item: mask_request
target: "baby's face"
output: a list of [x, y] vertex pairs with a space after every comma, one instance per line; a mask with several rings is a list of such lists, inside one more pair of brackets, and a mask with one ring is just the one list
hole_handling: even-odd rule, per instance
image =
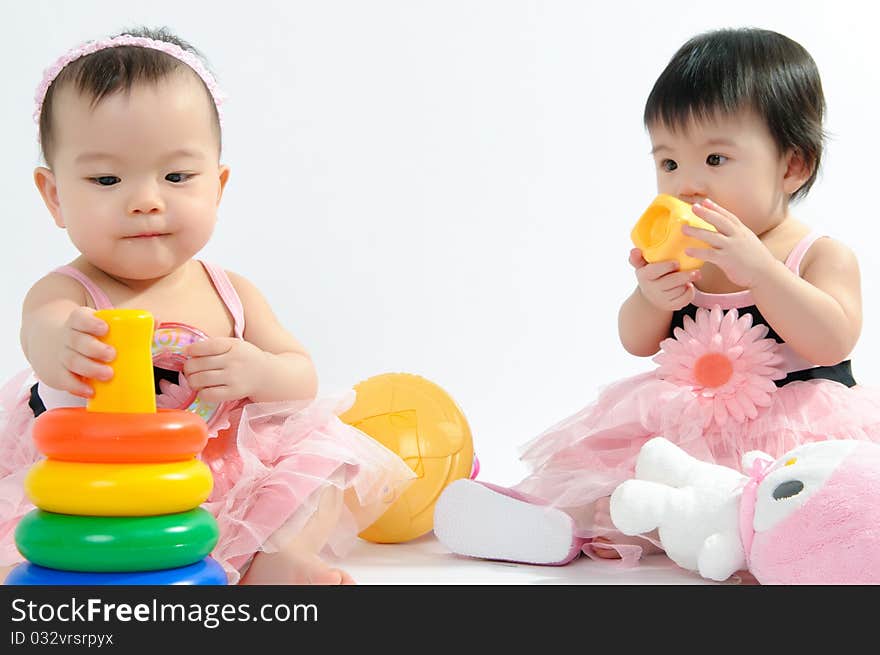
[[778, 149], [764, 121], [752, 111], [743, 109], [729, 115], [718, 115], [712, 120], [693, 120], [674, 129], [660, 122], [649, 127], [656, 169], [658, 192], [675, 196], [689, 204], [709, 198], [733, 213], [757, 235], [775, 226], [784, 218], [787, 195], [783, 179], [788, 168], [787, 159]]
[[58, 192], [59, 211], [55, 222], [66, 229], [76, 248], [94, 265], [115, 277], [134, 280], [154, 279], [170, 273], [197, 253], [208, 241], [216, 222], [216, 212], [229, 170], [219, 164], [218, 140], [209, 97], [196, 75], [181, 70], [154, 84], [138, 84], [128, 93], [114, 93], [92, 108], [89, 98], [78, 93], [71, 84], [58, 90], [53, 127], [57, 145], [52, 163]]

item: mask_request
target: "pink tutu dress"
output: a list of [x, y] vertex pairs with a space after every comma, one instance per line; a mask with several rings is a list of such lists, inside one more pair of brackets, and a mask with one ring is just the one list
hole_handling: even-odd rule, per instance
[[[243, 400], [226, 404], [210, 423], [209, 441], [200, 458], [213, 470], [214, 488], [204, 507], [216, 517], [221, 534], [212, 555], [225, 569], [230, 585], [237, 582], [257, 551], [276, 552], [310, 520], [324, 491], [333, 486], [346, 494], [342, 515], [326, 546], [334, 555], [343, 555], [361, 530], [377, 519], [415, 476], [401, 458], [364, 433], [342, 422], [338, 417], [354, 403], [354, 390], [337, 396], [305, 401], [254, 403]], [[86, 404], [84, 400], [35, 382], [32, 371], [26, 370], [12, 378], [0, 392], [0, 568], [23, 561], [14, 543], [14, 532], [20, 518], [34, 507], [24, 494], [23, 481], [30, 467], [42, 457], [33, 444], [31, 434], [34, 417], [45, 409]], [[224, 269], [202, 262], [205, 269], [235, 322], [234, 335], [240, 339], [244, 331], [244, 314], [241, 302]], [[81, 281], [98, 310], [112, 307], [106, 294], [78, 270], [65, 265], [55, 271]]]
[[[657, 435], [667, 437], [696, 458], [739, 469], [742, 454], [758, 449], [777, 457], [800, 443], [829, 439], [880, 440], [880, 391], [858, 386], [853, 378], [849, 359], [832, 366], [814, 366], [797, 355], [765, 322], [748, 291], [726, 294], [697, 293], [692, 304], [674, 313], [669, 338], [661, 342], [661, 352], [653, 358], [660, 365], [655, 370], [615, 382], [604, 389], [595, 402], [544, 432], [524, 447], [522, 458], [532, 472], [513, 488], [513, 492], [566, 511], [575, 520], [576, 538], [615, 535], [607, 515], [591, 511], [596, 500], [610, 495], [617, 485], [633, 476], [636, 456], [644, 443]], [[821, 235], [815, 232], [802, 239], [784, 263], [797, 276], [803, 255]]]

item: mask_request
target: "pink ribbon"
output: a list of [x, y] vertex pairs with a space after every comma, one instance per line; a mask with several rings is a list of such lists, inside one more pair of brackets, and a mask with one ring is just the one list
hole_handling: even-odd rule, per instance
[[748, 567], [750, 560], [750, 553], [755, 535], [754, 524], [754, 518], [758, 487], [770, 471], [775, 462], [758, 457], [752, 463], [750, 470], [745, 473], [750, 477], [744, 484], [740, 502], [739, 523], [741, 539]]

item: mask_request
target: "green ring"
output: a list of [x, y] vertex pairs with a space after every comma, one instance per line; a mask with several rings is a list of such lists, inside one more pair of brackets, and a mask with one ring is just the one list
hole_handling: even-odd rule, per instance
[[15, 542], [22, 555], [32, 563], [55, 569], [88, 572], [118, 572], [147, 571], [186, 566], [197, 562], [209, 554], [217, 542], [219, 533], [215, 518], [201, 507], [186, 512], [142, 517], [81, 516], [53, 513], [37, 509], [30, 512], [22, 518], [15, 532]]

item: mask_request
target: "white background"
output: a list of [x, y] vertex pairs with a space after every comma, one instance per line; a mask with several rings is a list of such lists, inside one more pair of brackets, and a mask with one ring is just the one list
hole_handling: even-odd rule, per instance
[[845, 2], [585, 2], [461, 1], [181, 2], [3, 1], [0, 16], [0, 188], [2, 192], [0, 377], [7, 378], [26, 364], [17, 344], [21, 300], [33, 281], [76, 255], [65, 234], [54, 226], [31, 181], [39, 159], [31, 115], [33, 93], [44, 67], [72, 45], [135, 25], [168, 26], [204, 52], [227, 94], [224, 161], [233, 168], [215, 236], [202, 255], [250, 278], [269, 299], [282, 322], [309, 347], [316, 361], [324, 391], [340, 390], [381, 371], [420, 373], [450, 391], [470, 421], [485, 480], [512, 484], [524, 473], [516, 447], [593, 399], [599, 386], [654, 365], [626, 354], [616, 338], [616, 310], [635, 282], [627, 261], [630, 227], [656, 193], [648, 139], [641, 122], [644, 102], [656, 77], [679, 45], [696, 32], [726, 26], [758, 26], [781, 31], [806, 46], [820, 66], [827, 99], [829, 140], [822, 176], [795, 214], [851, 246], [861, 259], [865, 313], [864, 334], [854, 354], [854, 369], [861, 383], [878, 384], [880, 259], [877, 255], [877, 119], [880, 102], [876, 22], [866, 4]]

